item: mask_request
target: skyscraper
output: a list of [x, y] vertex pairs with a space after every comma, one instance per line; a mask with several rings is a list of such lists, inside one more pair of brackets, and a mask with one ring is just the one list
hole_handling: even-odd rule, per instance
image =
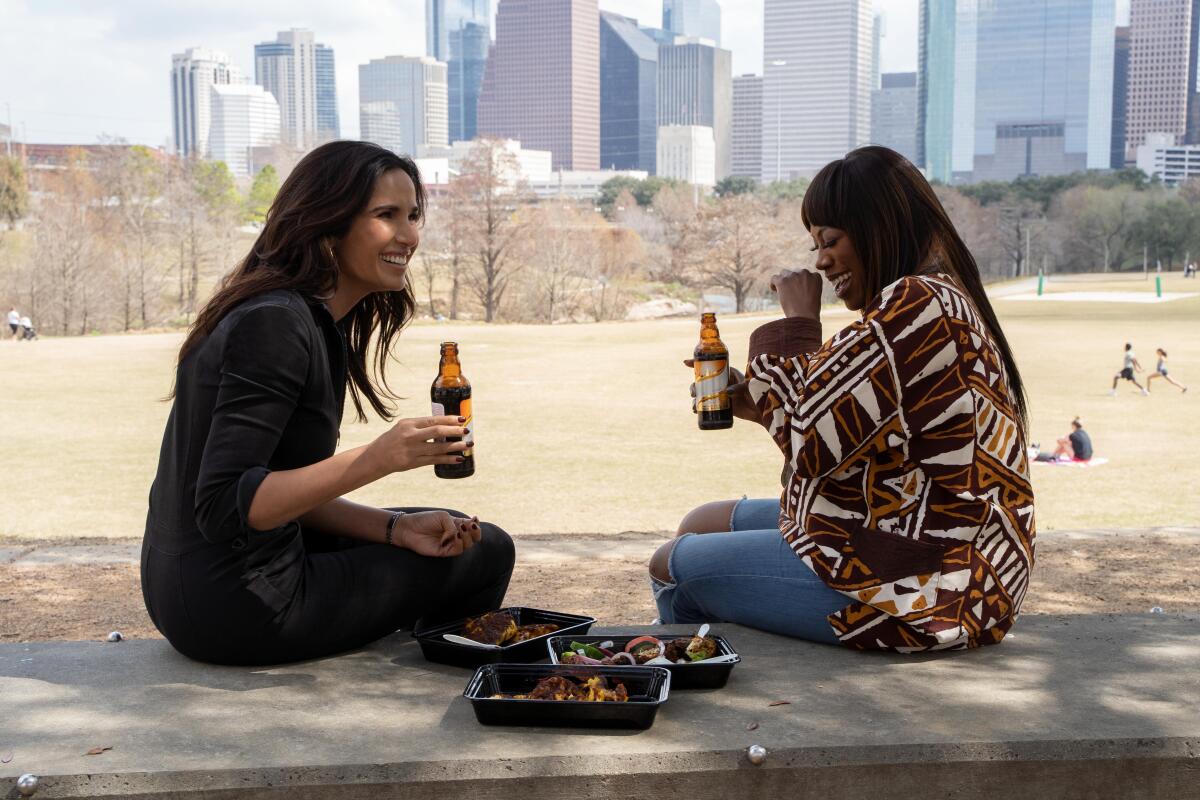
[[763, 78], [755, 74], [733, 77], [732, 86], [731, 165], [731, 175], [759, 179], [762, 167], [763, 111]]
[[337, 136], [336, 86], [333, 81], [334, 61], [332, 49], [315, 42], [312, 30], [294, 29], [278, 33], [276, 41], [255, 45], [255, 82], [272, 93], [280, 105], [283, 140], [296, 147], [308, 149], [325, 140]]
[[719, 47], [721, 43], [721, 8], [716, 0], [663, 0], [662, 11], [662, 29], [676, 35], [707, 39]]
[[362, 139], [376, 143], [397, 153], [416, 157], [423, 146], [442, 147], [448, 146], [447, 65], [432, 58], [392, 56], [359, 65], [360, 135]]
[[658, 46], [649, 36], [638, 28], [636, 21], [616, 14], [603, 12], [600, 23], [600, 164], [603, 169], [643, 170], [654, 175], [656, 151]]
[[318, 42], [315, 46], [315, 67], [317, 134], [318, 141], [324, 142], [340, 138], [340, 126], [337, 100], [335, 59], [333, 49]]
[[919, 54], [921, 134], [919, 138], [927, 171], [932, 178], [947, 181], [1011, 180], [1022, 175], [1051, 175], [1108, 167], [1111, 161], [1115, 0], [1007, 0], [1003, 3], [957, 0], [923, 0]]
[[269, 147], [278, 143], [280, 135], [280, 116], [278, 104], [273, 95], [256, 84], [228, 84], [212, 86], [212, 120], [210, 128], [210, 158], [223, 161], [234, 175], [249, 176], [256, 170], [253, 154], [255, 148]]
[[1200, 28], [1200, 0], [1132, 0], [1130, 8], [1130, 37], [1125, 142], [1127, 162], [1135, 159], [1137, 147], [1145, 142], [1147, 134], [1156, 133], [1172, 134], [1176, 144], [1193, 143], [1199, 133], [1195, 118], [1200, 111], [1197, 107], [1197, 39]]
[[1130, 27], [1116, 27], [1115, 36], [1113, 85], [1112, 140], [1110, 166], [1114, 169], [1124, 168], [1126, 153], [1125, 142], [1126, 134], [1130, 44]]
[[706, 126], [713, 130], [715, 145], [715, 174], [718, 181], [729, 175], [731, 167], [732, 87], [732, 59], [730, 51], [716, 47], [707, 40], [680, 36], [671, 44], [660, 45], [658, 79], [658, 126]]
[[886, 73], [881, 76], [881, 86], [872, 92], [871, 121], [871, 143], [891, 148], [915, 163], [917, 148], [917, 74], [913, 72], [903, 73]]
[[555, 169], [589, 170], [599, 168], [600, 113], [599, 82], [599, 13], [597, 0], [500, 0], [496, 17], [496, 40], [489, 55], [478, 103], [478, 135], [518, 139], [525, 148], [551, 150]]
[[881, 63], [882, 41], [886, 36], [886, 17], [881, 13], [875, 13], [874, 20], [872, 38], [871, 77], [871, 91], [881, 88]]
[[448, 65], [449, 135], [452, 141], [469, 140], [475, 137], [477, 126], [477, 104], [491, 40], [491, 0], [426, 0], [426, 35], [428, 55]]
[[[956, 0], [922, 0], [919, 9], [918, 65], [917, 164], [925, 169], [931, 179], [949, 183], [953, 172], [954, 115], [957, 14]], [[964, 58], [964, 67], [973, 75], [973, 60]], [[964, 36], [966, 42], [972, 37]]]
[[245, 78], [237, 68], [231, 64], [228, 55], [220, 51], [204, 48], [189, 48], [184, 53], [173, 55], [171, 77], [174, 148], [179, 156], [205, 158], [209, 153], [209, 138], [212, 115], [212, 86], [245, 83]]
[[811, 175], [832, 160], [865, 143], [870, 137], [870, 101], [874, 23], [872, 0], [764, 0], [763, 181]]

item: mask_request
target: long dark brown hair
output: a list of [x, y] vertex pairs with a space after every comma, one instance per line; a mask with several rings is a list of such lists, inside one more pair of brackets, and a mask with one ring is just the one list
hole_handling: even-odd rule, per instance
[[906, 158], [887, 147], [869, 146], [856, 149], [825, 166], [814, 178], [803, 199], [801, 217], [806, 229], [822, 225], [846, 231], [864, 267], [868, 302], [879, 296], [883, 289], [899, 279], [935, 268], [950, 273], [972, 300], [1000, 351], [1021, 425], [1027, 426], [1027, 400], [1015, 359], [986, 294], [975, 259], [963, 241], [928, 182]]
[[[221, 282], [192, 325], [179, 353], [180, 362], [204, 341], [226, 315], [247, 299], [277, 289], [293, 290], [314, 302], [331, 296], [336, 288], [339, 269], [334, 252], [335, 244], [348, 232], [355, 218], [370, 202], [377, 180], [390, 170], [401, 169], [413, 180], [420, 216], [424, 219], [427, 198], [415, 162], [374, 144], [357, 141], [332, 141], [313, 150], [300, 161], [282, 185], [267, 214], [265, 225], [247, 256]], [[369, 293], [339, 323], [348, 341], [348, 384], [359, 421], [365, 420], [363, 397], [382, 418], [390, 419], [395, 412], [384, 372], [396, 336], [412, 317], [416, 305], [411, 284], [402, 291]], [[372, 336], [378, 330], [373, 370], [367, 364]]]

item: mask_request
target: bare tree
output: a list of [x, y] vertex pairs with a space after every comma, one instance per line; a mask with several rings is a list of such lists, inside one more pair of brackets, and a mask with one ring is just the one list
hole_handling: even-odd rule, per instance
[[776, 232], [781, 229], [768, 204], [751, 194], [731, 194], [703, 208], [699, 221], [703, 255], [697, 258], [697, 272], [705, 283], [727, 289], [733, 294], [737, 313], [745, 311], [747, 298], [755, 288], [786, 260], [786, 253]]
[[1011, 195], [1007, 201], [997, 206], [997, 243], [1012, 268], [1011, 277], [1019, 277], [1030, 272], [1031, 267], [1026, 263], [1032, 247], [1033, 236], [1042, 232], [1040, 228], [1044, 220], [1040, 205], [1026, 198]]
[[197, 311], [200, 273], [208, 265], [230, 266], [232, 240], [244, 206], [224, 162], [208, 162], [177, 158], [168, 169], [164, 195], [170, 242], [173, 251], [177, 250], [179, 311], [188, 318]]
[[163, 158], [145, 146], [115, 147], [103, 156], [98, 168], [98, 177], [105, 190], [104, 210], [108, 221], [106, 227], [111, 243], [109, 251], [117, 255], [121, 266], [122, 302], [121, 315], [123, 330], [132, 330], [137, 325], [144, 328], [149, 324], [151, 299], [155, 296], [162, 259], [160, 249], [164, 209], [163, 194], [165, 186]]
[[36, 215], [30, 297], [44, 294], [50, 305], [37, 311], [47, 319], [46, 329], [62, 334], [87, 332], [91, 323], [93, 295], [88, 284], [102, 285], [107, 262], [95, 258], [95, 245], [100, 204], [96, 183], [88, 167], [84, 152], [78, 149], [69, 155], [66, 166], [53, 172], [44, 179]]
[[466, 236], [468, 225], [465, 215], [471, 212], [467, 206], [462, 205], [463, 196], [452, 193], [440, 198], [428, 207], [422, 251], [427, 259], [427, 274], [431, 308], [432, 304], [434, 269], [440, 271], [443, 267], [450, 284], [448, 316], [451, 320], [458, 320], [463, 279], [463, 269], [468, 256]]
[[572, 317], [582, 304], [584, 292], [593, 286], [594, 265], [600, 233], [607, 225], [603, 219], [583, 212], [569, 205], [554, 203], [528, 210], [527, 234], [521, 241], [519, 256], [524, 264], [533, 296], [532, 307], [540, 310], [531, 317], [551, 324], [558, 319]]
[[593, 263], [595, 267], [595, 280], [597, 285], [591, 290], [590, 312], [593, 319], [599, 321], [623, 317], [627, 309], [622, 285], [643, 257], [645, 247], [636, 232], [621, 227], [608, 226], [601, 231], [595, 244]]
[[1115, 264], [1118, 268], [1128, 257], [1129, 240], [1144, 195], [1126, 184], [1107, 189], [1094, 186], [1082, 185], [1070, 189], [1057, 197], [1052, 206], [1052, 215], [1061, 222], [1067, 247], [1074, 253], [1082, 253], [1087, 259], [1077, 265], [1086, 270], [1097, 260], [1101, 260], [1103, 272], [1109, 272]]
[[653, 203], [653, 211], [662, 224], [657, 233], [664, 248], [666, 259], [658, 264], [658, 269], [650, 276], [657, 281], [688, 283], [693, 276], [693, 258], [699, 242], [699, 229], [700, 211], [695, 187], [681, 185], [662, 187], [655, 196]]
[[452, 180], [449, 193], [455, 212], [462, 214], [464, 251], [470, 254], [464, 269], [465, 282], [475, 295], [483, 309], [486, 322], [494, 322], [513, 274], [520, 267], [520, 262], [512, 258], [511, 248], [525, 227], [519, 212], [529, 193], [518, 179], [519, 167], [514, 156], [497, 141], [480, 138], [460, 166], [460, 175]]
[[1009, 265], [999, 247], [997, 215], [993, 210], [983, 207], [974, 199], [948, 186], [935, 186], [935, 192], [959, 234], [973, 255], [982, 274], [999, 277], [1008, 275]]

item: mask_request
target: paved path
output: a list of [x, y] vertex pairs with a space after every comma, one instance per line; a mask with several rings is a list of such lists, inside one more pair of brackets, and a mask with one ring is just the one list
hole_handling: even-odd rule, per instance
[[[668, 533], [627, 532], [604, 535], [572, 534], [535, 534], [516, 537], [518, 560], [522, 563], [555, 563], [584, 559], [591, 560], [644, 561], [655, 545], [668, 537]], [[64, 564], [80, 565], [95, 564], [137, 564], [139, 556], [140, 540], [130, 539], [90, 543], [86, 540], [74, 542], [52, 542], [42, 541], [23, 543], [11, 540], [0, 542], [0, 566], [16, 566], [43, 567]], [[1128, 529], [1094, 529], [1074, 531], [1039, 531], [1039, 537], [1045, 540], [1066, 539], [1083, 542], [1090, 540], [1110, 540], [1114, 537], [1144, 535], [1190, 537], [1200, 537], [1200, 527], [1178, 526], [1164, 526], [1152, 528]]]

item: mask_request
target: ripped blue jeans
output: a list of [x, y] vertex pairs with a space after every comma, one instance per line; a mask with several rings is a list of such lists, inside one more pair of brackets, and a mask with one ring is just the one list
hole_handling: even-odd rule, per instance
[[729, 622], [810, 641], [833, 644], [839, 642], [825, 617], [850, 605], [851, 599], [827, 586], [788, 546], [777, 527], [780, 510], [778, 499], [743, 499], [736, 504], [731, 516], [729, 533], [686, 534], [678, 539], [669, 559], [670, 584], [651, 578], [653, 596], [663, 624], [682, 623]]

